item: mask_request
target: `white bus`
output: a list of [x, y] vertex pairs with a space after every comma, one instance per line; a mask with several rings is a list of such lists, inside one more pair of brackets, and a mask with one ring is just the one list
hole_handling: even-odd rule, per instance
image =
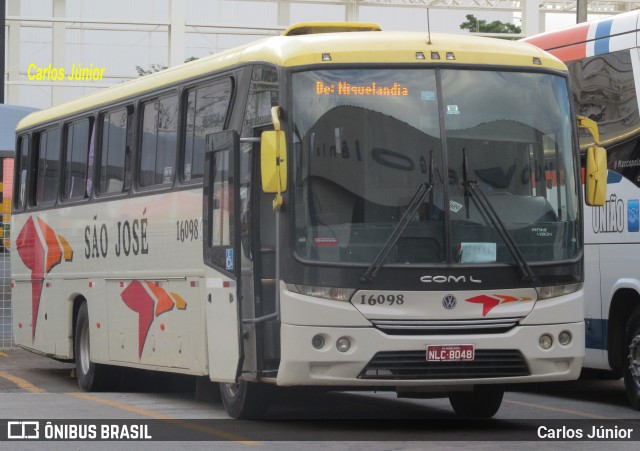
[[[639, 210], [640, 188], [640, 129], [639, 98], [636, 91], [640, 85], [640, 49], [637, 42], [640, 12], [636, 10], [597, 21], [581, 24], [562, 31], [544, 34], [526, 39], [531, 43], [548, 51], [566, 62], [570, 73], [576, 112], [598, 122], [602, 142], [608, 150], [608, 175], [607, 198], [605, 206], [585, 208], [585, 298], [586, 350], [584, 366], [591, 369], [604, 370], [614, 377], [623, 376], [628, 397], [634, 409], [640, 410], [640, 270], [638, 265], [640, 246]], [[580, 141], [583, 148], [593, 141], [590, 136], [581, 136]]]
[[13, 317], [16, 343], [25, 349], [76, 363], [79, 385], [86, 390], [106, 390], [120, 366], [205, 376], [220, 383], [221, 399], [232, 418], [264, 414], [275, 386], [384, 387], [404, 396], [448, 396], [455, 411], [463, 416], [490, 417], [498, 411], [506, 383], [572, 379], [578, 376], [584, 355], [582, 198], [579, 180], [576, 121], [572, 115], [566, 68], [562, 62], [530, 45], [479, 38], [383, 32], [374, 24], [319, 23], [298, 25], [274, 37], [161, 72], [28, 116], [18, 125], [13, 208]]

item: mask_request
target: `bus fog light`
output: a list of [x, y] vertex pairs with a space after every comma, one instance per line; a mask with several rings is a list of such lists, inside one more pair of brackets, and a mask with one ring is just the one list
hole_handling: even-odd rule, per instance
[[563, 345], [568, 345], [572, 340], [572, 336], [570, 332], [568, 331], [563, 331], [559, 334], [558, 339], [560, 344]]
[[319, 349], [323, 348], [325, 344], [325, 340], [323, 336], [321, 335], [315, 335], [312, 339], [312, 345], [315, 349]]
[[541, 348], [546, 350], [550, 348], [552, 348], [551, 347], [553, 343], [553, 339], [551, 335], [547, 334], [544, 334], [540, 336], [539, 340], [539, 344]]
[[346, 352], [350, 349], [351, 345], [351, 344], [350, 340], [346, 337], [342, 337], [337, 340], [336, 345], [338, 351], [342, 352]]

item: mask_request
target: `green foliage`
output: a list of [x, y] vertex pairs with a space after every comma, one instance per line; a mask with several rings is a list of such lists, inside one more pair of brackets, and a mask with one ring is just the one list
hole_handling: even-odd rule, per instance
[[459, 27], [464, 30], [469, 30], [470, 32], [483, 33], [500, 33], [521, 34], [521, 27], [519, 27], [510, 23], [504, 23], [500, 21], [494, 21], [489, 23], [485, 20], [479, 20], [472, 14], [468, 14], [466, 17], [467, 21], [463, 22]]
[[167, 66], [165, 66], [158, 64], [154, 63], [150, 65], [148, 69], [145, 69], [141, 66], [136, 66], [135, 68], [139, 76], [143, 76], [158, 72], [162, 70], [167, 69]]
[[[143, 76], [158, 72], [168, 68], [166, 66], [154, 63], [146, 69], [141, 66], [135, 66], [136, 71], [139, 76]], [[198, 57], [192, 56], [186, 59], [185, 58], [185, 63], [199, 59]]]

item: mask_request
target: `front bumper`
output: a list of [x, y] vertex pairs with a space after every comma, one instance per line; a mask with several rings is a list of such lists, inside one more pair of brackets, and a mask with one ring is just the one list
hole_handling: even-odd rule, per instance
[[[388, 335], [373, 327], [332, 327], [291, 325], [283, 323], [281, 327], [281, 358], [277, 381], [278, 385], [357, 386], [361, 387], [374, 386], [418, 387], [441, 386], [466, 386], [478, 384], [495, 384], [537, 382], [578, 379], [584, 356], [584, 339], [585, 333], [583, 321], [545, 325], [517, 326], [505, 333], [477, 335], [426, 335], [420, 336]], [[505, 350], [519, 351], [527, 370], [525, 374], [516, 376], [486, 375], [479, 377], [471, 370], [467, 373], [462, 365], [454, 375], [408, 378], [406, 373], [394, 377], [393, 371], [387, 372], [384, 378], [368, 378], [364, 371], [377, 353], [414, 351], [414, 362], [416, 352], [423, 353], [426, 365], [426, 345], [452, 345], [473, 344], [476, 351]], [[544, 333], [551, 334], [554, 342], [550, 349], [544, 350], [539, 346], [539, 338]], [[348, 352], [339, 352], [336, 347], [336, 340], [345, 336], [352, 342]], [[569, 331], [573, 337], [569, 345], [559, 345], [557, 336], [563, 331]], [[312, 347], [312, 338], [320, 334], [324, 339], [324, 345], [320, 350]]]

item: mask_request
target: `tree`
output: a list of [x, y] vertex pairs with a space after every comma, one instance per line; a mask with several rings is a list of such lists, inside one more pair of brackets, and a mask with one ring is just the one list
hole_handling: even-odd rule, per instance
[[141, 66], [135, 66], [135, 68], [139, 76], [149, 75], [150, 74], [158, 72], [162, 70], [167, 69], [167, 66], [162, 65], [154, 63], [150, 65], [148, 69], [145, 69]]
[[493, 33], [499, 33], [520, 34], [522, 28], [510, 23], [505, 23], [496, 20], [488, 24], [486, 20], [479, 20], [472, 14], [468, 14], [466, 17], [467, 21], [463, 22], [459, 27], [464, 30], [469, 30], [470, 32]]
[[[167, 69], [167, 66], [159, 64], [154, 63], [149, 65], [148, 69], [143, 68], [142, 66], [135, 66], [136, 71], [140, 77], [141, 76], [148, 75], [154, 73]], [[185, 59], [185, 63], [193, 61], [199, 59], [198, 57], [192, 56]]]

